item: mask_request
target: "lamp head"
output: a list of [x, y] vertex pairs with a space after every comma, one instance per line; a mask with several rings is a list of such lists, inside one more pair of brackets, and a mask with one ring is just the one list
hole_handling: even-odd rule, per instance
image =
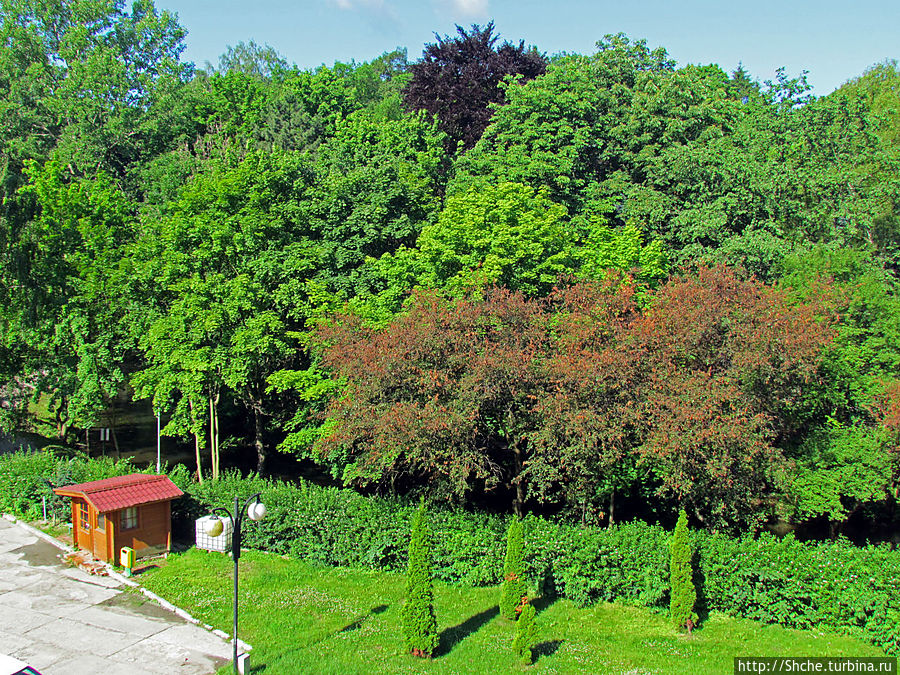
[[268, 511], [262, 502], [257, 501], [249, 505], [247, 513], [251, 520], [255, 521], [259, 521], [263, 519]]
[[204, 524], [204, 529], [207, 535], [212, 537], [216, 537], [222, 534], [224, 528], [222, 520], [218, 516], [212, 515]]

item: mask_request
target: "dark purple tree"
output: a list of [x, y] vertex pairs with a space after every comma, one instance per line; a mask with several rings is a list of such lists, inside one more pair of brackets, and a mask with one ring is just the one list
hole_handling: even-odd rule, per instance
[[437, 116], [440, 128], [449, 135], [449, 150], [454, 151], [460, 140], [466, 150], [474, 146], [489, 123], [492, 113], [490, 103], [503, 103], [505, 96], [500, 84], [507, 75], [520, 75], [523, 82], [544, 74], [547, 59], [533, 47], [526, 48], [522, 40], [517, 46], [505, 40], [497, 49], [498, 36], [493, 34], [494, 25], [491, 21], [483, 28], [473, 24], [469, 32], [457, 25], [458, 36], [452, 37], [435, 35], [437, 42], [426, 45], [421, 59], [410, 66], [411, 78], [403, 91], [403, 101], [408, 110], [425, 110]]

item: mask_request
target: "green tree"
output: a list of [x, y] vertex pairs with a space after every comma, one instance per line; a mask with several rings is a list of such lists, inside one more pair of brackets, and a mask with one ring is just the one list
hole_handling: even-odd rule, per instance
[[58, 438], [65, 439], [71, 427], [87, 428], [127, 378], [134, 343], [129, 339], [126, 312], [127, 273], [120, 265], [123, 244], [131, 237], [132, 206], [106, 173], [92, 180], [72, 178], [57, 161], [39, 165], [31, 162], [26, 172], [29, 182], [19, 192], [37, 205], [37, 215], [23, 228], [22, 241], [29, 255], [28, 272], [2, 311], [4, 345], [17, 355], [17, 368], [7, 376], [27, 387], [35, 401], [42, 394], [47, 395], [56, 420]]
[[224, 73], [235, 71], [261, 78], [267, 79], [285, 72], [288, 68], [288, 63], [279, 52], [269, 45], [260, 45], [251, 39], [249, 43], [239, 42], [234, 46], [228, 45], [219, 60], [218, 71]]
[[411, 529], [411, 537], [409, 549], [406, 594], [406, 599], [401, 612], [405, 649], [417, 657], [428, 658], [432, 656], [438, 645], [437, 622], [434, 606], [430, 535], [427, 521], [425, 504], [423, 499], [413, 518]]
[[535, 645], [537, 632], [535, 622], [536, 611], [534, 607], [531, 603], [526, 603], [515, 623], [515, 637], [513, 643], [513, 651], [523, 664], [530, 665], [533, 659], [532, 648]]
[[373, 287], [363, 264], [367, 257], [377, 258], [402, 246], [413, 246], [422, 227], [436, 219], [443, 185], [439, 169], [443, 160], [442, 136], [422, 114], [407, 115], [398, 120], [380, 120], [365, 112], [359, 112], [336, 124], [335, 136], [319, 148], [312, 166], [313, 180], [301, 207], [326, 256], [326, 263], [318, 277], [329, 289], [347, 299]]
[[869, 107], [878, 117], [878, 133], [888, 144], [896, 148], [900, 145], [900, 70], [896, 59], [887, 59], [866, 69], [861, 76], [853, 78], [843, 85], [831, 95], [836, 97], [841, 95], [862, 96], [866, 101]]
[[135, 270], [135, 296], [144, 299], [142, 319], [136, 326], [147, 366], [133, 380], [140, 395], [153, 396], [159, 408], [174, 404], [180, 418], [169, 431], [197, 431], [196, 411], [211, 407], [211, 447], [215, 456], [218, 401], [222, 395], [232, 396], [246, 411], [252, 422], [252, 439], [259, 471], [265, 471], [269, 448], [266, 427], [269, 414], [266, 379], [270, 374], [293, 363], [296, 344], [290, 333], [305, 326], [307, 281], [315, 274], [319, 259], [304, 220], [296, 215], [297, 192], [303, 188], [301, 159], [288, 153], [252, 153], [212, 161], [185, 187], [165, 218], [146, 220], [129, 258]]
[[524, 577], [524, 541], [523, 524], [519, 518], [513, 518], [510, 524], [507, 535], [506, 553], [504, 562], [503, 577], [499, 605], [500, 615], [507, 619], [516, 619], [520, 612], [523, 600], [527, 600], [527, 589]]
[[[801, 299], [824, 296], [836, 318], [835, 337], [824, 353], [821, 368], [824, 375], [813, 382], [801, 405], [804, 433], [785, 445], [786, 454], [795, 467], [789, 474], [784, 497], [786, 514], [796, 519], [826, 516], [831, 524], [832, 534], [837, 535], [847, 516], [886, 499], [895, 491], [894, 461], [889, 435], [877, 413], [879, 401], [900, 370], [900, 308], [895, 279], [863, 251], [844, 248], [818, 246], [786, 257], [783, 267], [782, 286]], [[826, 279], [832, 289], [822, 287]]]
[[680, 630], [685, 629], [691, 633], [698, 620], [698, 616], [694, 610], [696, 599], [696, 591], [693, 580], [692, 558], [693, 554], [688, 527], [686, 511], [681, 509], [670, 544], [670, 617], [676, 628]]
[[436, 222], [423, 228], [414, 248], [401, 247], [396, 252], [369, 263], [373, 273], [386, 286], [375, 302], [396, 309], [413, 286], [442, 289], [453, 295], [463, 295], [474, 288], [495, 285], [521, 292], [530, 297], [545, 297], [562, 279], [602, 278], [609, 269], [632, 272], [635, 281], [645, 287], [657, 284], [667, 273], [667, 259], [658, 242], [645, 243], [639, 229], [631, 225], [616, 228], [606, 226], [603, 219], [570, 219], [565, 208], [549, 199], [547, 192], [516, 183], [503, 183], [475, 188], [449, 196]]

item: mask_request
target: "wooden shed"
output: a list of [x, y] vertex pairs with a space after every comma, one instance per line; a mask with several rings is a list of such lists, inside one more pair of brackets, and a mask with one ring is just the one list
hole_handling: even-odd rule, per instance
[[184, 493], [171, 482], [167, 476], [135, 473], [129, 475], [55, 488], [54, 493], [71, 498], [74, 546], [90, 551], [97, 558], [110, 562], [117, 562], [118, 553], [122, 547], [134, 548], [137, 558], [169, 551], [171, 546], [171, 501]]

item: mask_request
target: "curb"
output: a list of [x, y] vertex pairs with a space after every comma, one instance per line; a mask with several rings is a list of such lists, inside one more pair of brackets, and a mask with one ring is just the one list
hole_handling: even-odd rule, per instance
[[[171, 603], [149, 590], [143, 587], [132, 579], [124, 576], [118, 572], [108, 563], [104, 562], [105, 568], [109, 577], [129, 587], [137, 589], [146, 597], [156, 603], [164, 609], [173, 613], [188, 622], [199, 626], [226, 641], [230, 641], [230, 636], [223, 631], [201, 622], [185, 610]], [[77, 550], [54, 537], [7, 513], [3, 513], [2, 518], [14, 524], [41, 539], [68, 553], [75, 553]], [[248, 652], [252, 650], [252, 646], [239, 639], [237, 640], [239, 648]]]

